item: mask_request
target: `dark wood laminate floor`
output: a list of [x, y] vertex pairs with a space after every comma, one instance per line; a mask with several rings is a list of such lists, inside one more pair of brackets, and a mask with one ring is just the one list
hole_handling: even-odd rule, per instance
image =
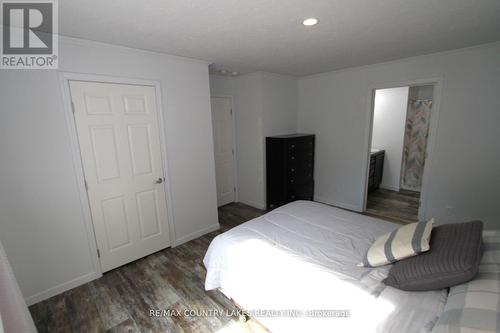
[[416, 192], [402, 190], [398, 192], [384, 189], [378, 189], [368, 194], [366, 214], [388, 220], [400, 223], [412, 223], [418, 221], [418, 213], [420, 193]]
[[236, 332], [263, 332], [262, 328], [252, 320], [245, 323], [240, 323], [237, 316], [227, 317], [166, 316], [160, 317], [151, 317], [149, 313], [150, 309], [163, 309], [183, 311], [187, 309], [196, 311], [209, 309], [225, 311], [237, 310], [219, 291], [204, 291], [205, 270], [202, 259], [210, 242], [217, 234], [260, 215], [264, 212], [242, 204], [230, 204], [219, 208], [219, 219], [222, 229], [176, 247], [166, 249], [106, 273], [103, 277], [31, 306], [30, 311], [39, 332], [215, 332], [219, 333]]

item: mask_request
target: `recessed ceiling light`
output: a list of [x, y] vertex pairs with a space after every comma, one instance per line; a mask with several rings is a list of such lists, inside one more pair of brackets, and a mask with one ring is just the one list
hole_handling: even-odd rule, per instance
[[219, 74], [220, 73], [224, 75], [227, 74], [227, 70], [223, 69], [219, 70]]
[[304, 20], [303, 20], [302, 24], [305, 26], [312, 26], [316, 25], [319, 21], [317, 18], [311, 17], [313, 18], [308, 18]]
[[231, 72], [232, 77], [233, 76], [235, 76], [239, 75], [239, 72], [238, 71], [235, 71]]

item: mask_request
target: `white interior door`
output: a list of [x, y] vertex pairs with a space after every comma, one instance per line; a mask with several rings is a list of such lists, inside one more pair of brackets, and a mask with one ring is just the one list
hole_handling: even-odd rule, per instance
[[70, 81], [71, 95], [85, 178], [102, 270], [106, 271], [170, 246], [163, 170], [160, 143], [159, 120], [154, 87], [75, 81]]
[[216, 171], [217, 194], [218, 200], [218, 207], [235, 201], [235, 173], [234, 150], [234, 141], [233, 118], [231, 98], [216, 97], [212, 97], [211, 102], [214, 143], [214, 147]]

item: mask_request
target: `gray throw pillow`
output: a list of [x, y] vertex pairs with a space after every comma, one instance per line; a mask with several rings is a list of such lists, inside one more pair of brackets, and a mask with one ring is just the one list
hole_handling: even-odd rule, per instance
[[449, 287], [472, 280], [478, 273], [482, 252], [482, 233], [483, 225], [481, 221], [474, 221], [464, 223], [441, 225], [434, 228], [431, 233], [430, 250], [417, 256], [402, 260], [394, 263], [390, 270], [388, 277], [384, 280], [385, 284], [402, 290], [413, 291], [435, 290]]

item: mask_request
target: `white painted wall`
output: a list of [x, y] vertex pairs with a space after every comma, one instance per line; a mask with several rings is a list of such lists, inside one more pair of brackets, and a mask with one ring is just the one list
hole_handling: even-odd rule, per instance
[[413, 99], [432, 100], [433, 100], [434, 89], [434, 85], [426, 85], [422, 86], [414, 86], [410, 87], [409, 92], [409, 97]]
[[261, 187], [264, 206], [266, 208], [266, 160], [265, 137], [275, 135], [297, 133], [297, 81], [295, 77], [285, 76], [262, 72], [262, 92], [263, 114], [261, 152], [262, 154], [262, 172], [263, 186]]
[[274, 135], [287, 134], [296, 132], [297, 128], [297, 80], [295, 77], [279, 75], [265, 72], [261, 72], [262, 80], [263, 126], [263, 133], [264, 137]]
[[372, 138], [372, 147], [385, 150], [385, 156], [382, 182], [379, 186], [382, 188], [399, 191], [400, 187], [401, 166], [403, 149], [409, 87], [399, 87], [393, 88], [376, 90], [374, 106], [374, 112]]
[[210, 88], [212, 96], [233, 96], [233, 112], [235, 119], [236, 157], [238, 201], [259, 208], [264, 208], [264, 203], [262, 195], [262, 189], [264, 185], [264, 181], [262, 175], [262, 116], [263, 112], [262, 103], [262, 84], [261, 77], [258, 73], [254, 73], [233, 78], [215, 75], [210, 75]]
[[[0, 165], [0, 237], [24, 295], [30, 303], [35, 302], [98, 276], [91, 265], [95, 253], [91, 253], [85, 229], [69, 138], [69, 132], [65, 118], [65, 109], [58, 72], [49, 70], [41, 71], [1, 70], [0, 77], [0, 150], [2, 158]], [[161, 86], [169, 172], [176, 243], [181, 243], [218, 227], [215, 176], [213, 151], [208, 68], [206, 63], [172, 56], [68, 38], [60, 38], [60, 71], [106, 75], [159, 81]]]
[[[316, 198], [321, 201], [361, 211], [364, 193], [362, 178], [365, 171], [370, 94], [373, 87], [400, 86], [402, 82], [438, 77], [442, 80], [441, 108], [431, 167], [426, 216], [436, 216], [439, 222], [453, 222], [480, 218], [490, 227], [499, 227], [500, 149], [500, 100], [497, 95], [500, 88], [500, 42], [484, 46], [305, 77], [298, 81], [298, 125], [300, 132], [316, 133]], [[0, 207], [0, 237], [25, 297], [34, 302], [96, 277], [85, 229], [66, 123], [58, 73], [54, 71], [24, 71], [2, 70], [0, 74]], [[177, 57], [61, 37], [60, 70], [64, 71], [156, 80], [161, 84], [171, 188], [176, 240], [182, 242], [218, 227], [215, 178], [207, 64]], [[263, 87], [282, 86], [261, 73], [237, 77], [232, 83], [212, 78], [212, 93], [234, 95], [237, 124], [238, 173], [241, 201], [260, 207], [265, 204], [264, 191], [263, 137], [265, 133], [274, 134], [294, 128], [294, 111], [286, 112], [294, 94], [293, 78], [284, 79], [288, 86], [275, 101], [273, 92], [265, 93]], [[264, 128], [264, 118], [279, 125]], [[269, 115], [265, 111], [280, 109], [279, 113]]]
[[256, 74], [249, 74], [234, 79], [234, 110], [236, 126], [235, 132], [236, 138], [237, 169], [238, 197], [239, 201], [258, 208], [264, 208], [264, 203], [262, 195], [262, 188], [264, 184], [262, 173], [262, 150], [261, 146], [262, 138], [262, 104], [261, 81], [260, 75]]
[[482, 219], [488, 227], [500, 228], [500, 137], [500, 100], [498, 93], [500, 86], [500, 42], [477, 47], [417, 57], [391, 62], [331, 72], [299, 79], [299, 131], [317, 133], [316, 144], [315, 196], [317, 200], [361, 211], [363, 206], [365, 164], [369, 123], [369, 109], [371, 89], [375, 88], [400, 86], [409, 81], [439, 78], [442, 83], [439, 117], [432, 158], [426, 162], [430, 168], [429, 183], [425, 199], [426, 203], [425, 219], [435, 215], [439, 224], [476, 219]]
[[227, 77], [215, 75], [210, 75], [210, 87], [212, 96], [220, 95], [233, 96], [234, 100], [234, 111], [236, 123], [235, 133], [236, 141], [238, 200], [243, 203], [259, 208], [265, 208], [266, 204], [265, 193], [265, 136], [297, 132], [297, 82], [295, 77], [286, 76], [263, 72], [257, 72], [236, 77]]

